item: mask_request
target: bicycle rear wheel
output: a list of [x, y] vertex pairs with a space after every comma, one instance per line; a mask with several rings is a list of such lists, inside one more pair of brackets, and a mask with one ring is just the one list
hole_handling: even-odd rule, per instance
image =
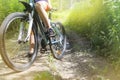
[[54, 57], [55, 58], [60, 60], [61, 59], [62, 59], [66, 49], [66, 33], [64, 27], [60, 22], [55, 22], [57, 23], [52, 23], [52, 27], [55, 33], [54, 32], [55, 36], [51, 37], [51, 43], [50, 48], [52, 53]]
[[[35, 26], [33, 25], [32, 31], [34, 35], [35, 44], [34, 47], [34, 52], [32, 56], [30, 58], [26, 56], [30, 50], [30, 41], [25, 42], [19, 41], [18, 42], [18, 37], [21, 32], [21, 40], [24, 40], [26, 36], [28, 26], [29, 26], [28, 20], [29, 20], [25, 13], [15, 12], [17, 13], [13, 13], [7, 16], [3, 22], [0, 28], [0, 52], [3, 60], [7, 65], [7, 66], [16, 71], [23, 71], [27, 69], [31, 66], [35, 59], [37, 55], [38, 46], [37, 42], [38, 44], [36, 29], [35, 31]], [[23, 28], [22, 29], [22, 30], [19, 29]]]

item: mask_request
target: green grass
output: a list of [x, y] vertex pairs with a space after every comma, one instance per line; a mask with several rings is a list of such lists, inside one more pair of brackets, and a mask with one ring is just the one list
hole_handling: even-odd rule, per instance
[[43, 72], [40, 72], [35, 75], [33, 80], [62, 80], [60, 76], [56, 75], [52, 75], [50, 72], [46, 71], [41, 71]]

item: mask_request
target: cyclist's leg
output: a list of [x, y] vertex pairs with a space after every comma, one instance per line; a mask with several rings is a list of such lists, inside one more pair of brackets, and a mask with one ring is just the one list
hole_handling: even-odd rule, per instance
[[[48, 3], [44, 1], [42, 1], [36, 0], [36, 8], [38, 12], [38, 13], [42, 19], [45, 24], [47, 28], [50, 28], [50, 24], [47, 13], [46, 11], [49, 10], [48, 5]], [[27, 56], [30, 57], [32, 54], [34, 50], [34, 42], [35, 44], [34, 40], [34, 36], [32, 32], [31, 31], [30, 42], [30, 51], [29, 51]]]
[[32, 54], [34, 51], [34, 45], [35, 43], [34, 36], [33, 32], [31, 32], [30, 39], [30, 50], [29, 54]]
[[47, 12], [49, 10], [48, 3], [45, 1], [37, 1], [36, 4], [36, 9], [38, 13], [42, 19], [48, 29], [49, 28], [51, 27], [50, 24], [50, 23]]

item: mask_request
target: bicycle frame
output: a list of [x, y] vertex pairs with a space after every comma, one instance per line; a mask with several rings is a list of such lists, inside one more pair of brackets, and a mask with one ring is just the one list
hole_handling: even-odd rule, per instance
[[[36, 30], [39, 35], [39, 32], [38, 32], [40, 30], [41, 33], [40, 32], [42, 39], [44, 39], [47, 45], [48, 44], [48, 39], [46, 35], [45, 32], [47, 32], [47, 30], [42, 21], [40, 18], [35, 8], [35, 6], [34, 6], [34, 0], [29, 0], [29, 3], [23, 1], [20, 1], [25, 6], [25, 10], [24, 9], [25, 13], [29, 14], [29, 18], [30, 20], [29, 20], [29, 27], [28, 27], [28, 32], [27, 32], [27, 35], [25, 39], [24, 42], [27, 42], [30, 39], [30, 34], [32, 30], [32, 27], [33, 25], [32, 25], [34, 23], [35, 26], [37, 26]], [[38, 30], [38, 29], [40, 29]], [[19, 40], [19, 38], [18, 39]], [[34, 20], [33, 20], [34, 19]], [[19, 37], [20, 37], [20, 36]]]
[[35, 4], [34, 6], [35, 2], [34, 0], [29, 0], [29, 3], [21, 1], [20, 2], [25, 6], [25, 10], [24, 11], [29, 14], [29, 20], [30, 18], [29, 23], [28, 32], [26, 37], [24, 41], [25, 42], [29, 41], [30, 37], [30, 34], [32, 30], [32, 25], [33, 27], [32, 23], [33, 24], [37, 27], [36, 30], [38, 34], [38, 37], [40, 33], [42, 35], [40, 36], [42, 40], [43, 39], [45, 41], [45, 45], [49, 44], [52, 45], [50, 44], [55, 44], [62, 41], [63, 38], [62, 35], [58, 29], [54, 26], [53, 27], [57, 35], [58, 33], [60, 37], [61, 35], [61, 39], [57, 41], [53, 41], [51, 42], [50, 40], [48, 31], [40, 17], [37, 12], [35, 8]]

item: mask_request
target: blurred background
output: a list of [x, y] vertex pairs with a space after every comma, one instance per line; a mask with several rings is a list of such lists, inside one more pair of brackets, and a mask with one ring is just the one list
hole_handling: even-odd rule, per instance
[[[53, 13], [52, 19], [55, 21], [58, 20], [62, 22], [65, 27], [67, 31], [67, 34], [70, 39], [74, 38], [74, 35], [71, 35], [71, 33], [75, 33], [75, 35], [86, 37], [90, 42], [92, 47], [91, 46], [91, 51], [92, 51], [96, 52], [94, 53], [103, 57], [104, 57], [110, 61], [115, 68], [116, 72], [120, 67], [120, 0], [51, 0], [51, 1], [53, 8], [59, 9], [57, 11]], [[9, 14], [13, 12], [19, 11], [23, 11], [24, 7], [17, 1], [19, 0], [0, 0], [0, 25], [5, 17]], [[79, 49], [79, 45], [74, 48]], [[71, 44], [75, 44], [74, 40]], [[29, 0], [25, 0], [23, 1], [27, 1]], [[79, 38], [78, 41], [79, 43]]]

